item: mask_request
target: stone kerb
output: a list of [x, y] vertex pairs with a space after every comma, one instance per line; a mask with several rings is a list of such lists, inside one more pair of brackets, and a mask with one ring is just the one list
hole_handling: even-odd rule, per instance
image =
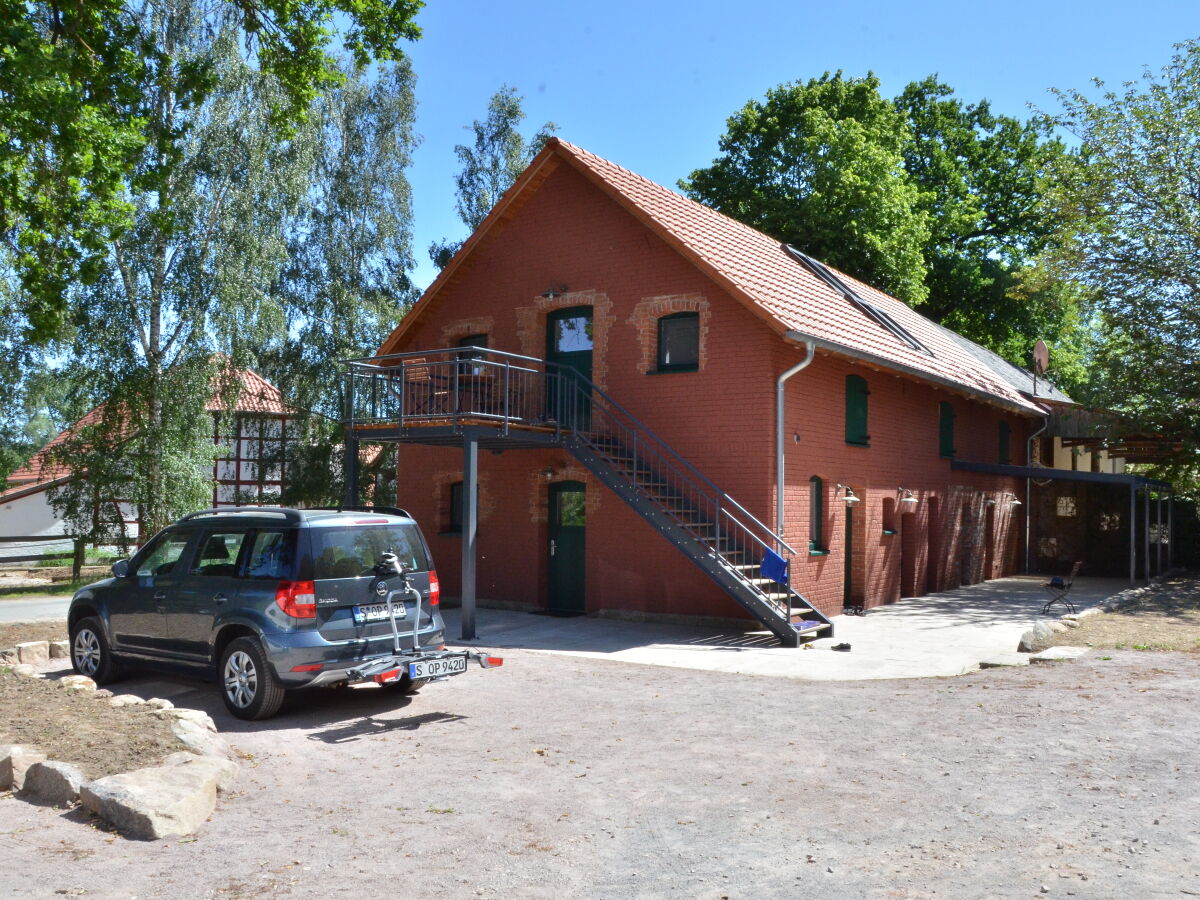
[[[113, 696], [108, 690], [97, 690], [93, 679], [70, 674], [57, 681], [62, 690], [92, 691], [98, 700], [106, 699], [114, 709], [138, 704], [150, 707], [154, 717], [170, 720], [173, 735], [187, 750], [171, 754], [159, 765], [88, 781], [78, 767], [51, 759], [34, 748], [18, 745], [0, 745], [0, 791], [12, 791], [19, 800], [67, 808], [77, 803], [112, 825], [127, 838], [150, 840], [188, 835], [197, 831], [215, 810], [217, 794], [230, 791], [238, 771], [228, 744], [218, 733], [212, 718], [201, 710], [177, 708], [168, 700], [157, 698], [147, 700], [128, 694]], [[28, 677], [43, 677], [31, 663], [14, 665], [13, 672]]]

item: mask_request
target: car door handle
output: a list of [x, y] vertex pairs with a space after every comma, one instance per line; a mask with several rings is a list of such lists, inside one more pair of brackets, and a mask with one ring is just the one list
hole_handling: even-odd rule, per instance
[[213, 596], [213, 601], [218, 604], [222, 604], [226, 602], [228, 598], [224, 595], [219, 593]]

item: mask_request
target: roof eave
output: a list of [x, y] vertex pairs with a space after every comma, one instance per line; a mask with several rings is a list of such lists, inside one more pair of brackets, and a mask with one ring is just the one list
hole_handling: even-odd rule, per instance
[[784, 334], [788, 340], [801, 343], [812, 343], [817, 347], [831, 353], [860, 361], [903, 374], [918, 380], [935, 384], [946, 389], [1025, 415], [1046, 415], [1047, 411], [1031, 400], [1027, 405], [905, 364], [841, 344], [790, 329]]

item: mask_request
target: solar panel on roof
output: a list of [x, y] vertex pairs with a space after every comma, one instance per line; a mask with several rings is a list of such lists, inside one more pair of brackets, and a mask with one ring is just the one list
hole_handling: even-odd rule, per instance
[[830, 287], [860, 308], [863, 312], [912, 349], [933, 357], [933, 352], [899, 323], [888, 313], [876, 305], [862, 298], [848, 285], [822, 263], [789, 244], [782, 244], [785, 251], [802, 264]]

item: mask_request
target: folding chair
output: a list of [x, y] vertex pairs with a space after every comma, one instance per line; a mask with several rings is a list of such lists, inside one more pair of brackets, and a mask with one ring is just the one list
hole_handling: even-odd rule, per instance
[[404, 388], [406, 395], [406, 415], [418, 417], [447, 415], [449, 411], [448, 397], [449, 393], [444, 375], [433, 371], [434, 367], [424, 357], [416, 357], [408, 360], [402, 365]]
[[1060, 576], [1056, 576], [1042, 586], [1051, 595], [1049, 600], [1045, 603], [1041, 611], [1042, 616], [1047, 614], [1054, 604], [1062, 603], [1072, 615], [1077, 611], [1070, 597], [1074, 580], [1083, 565], [1082, 561], [1076, 561], [1066, 579]]

